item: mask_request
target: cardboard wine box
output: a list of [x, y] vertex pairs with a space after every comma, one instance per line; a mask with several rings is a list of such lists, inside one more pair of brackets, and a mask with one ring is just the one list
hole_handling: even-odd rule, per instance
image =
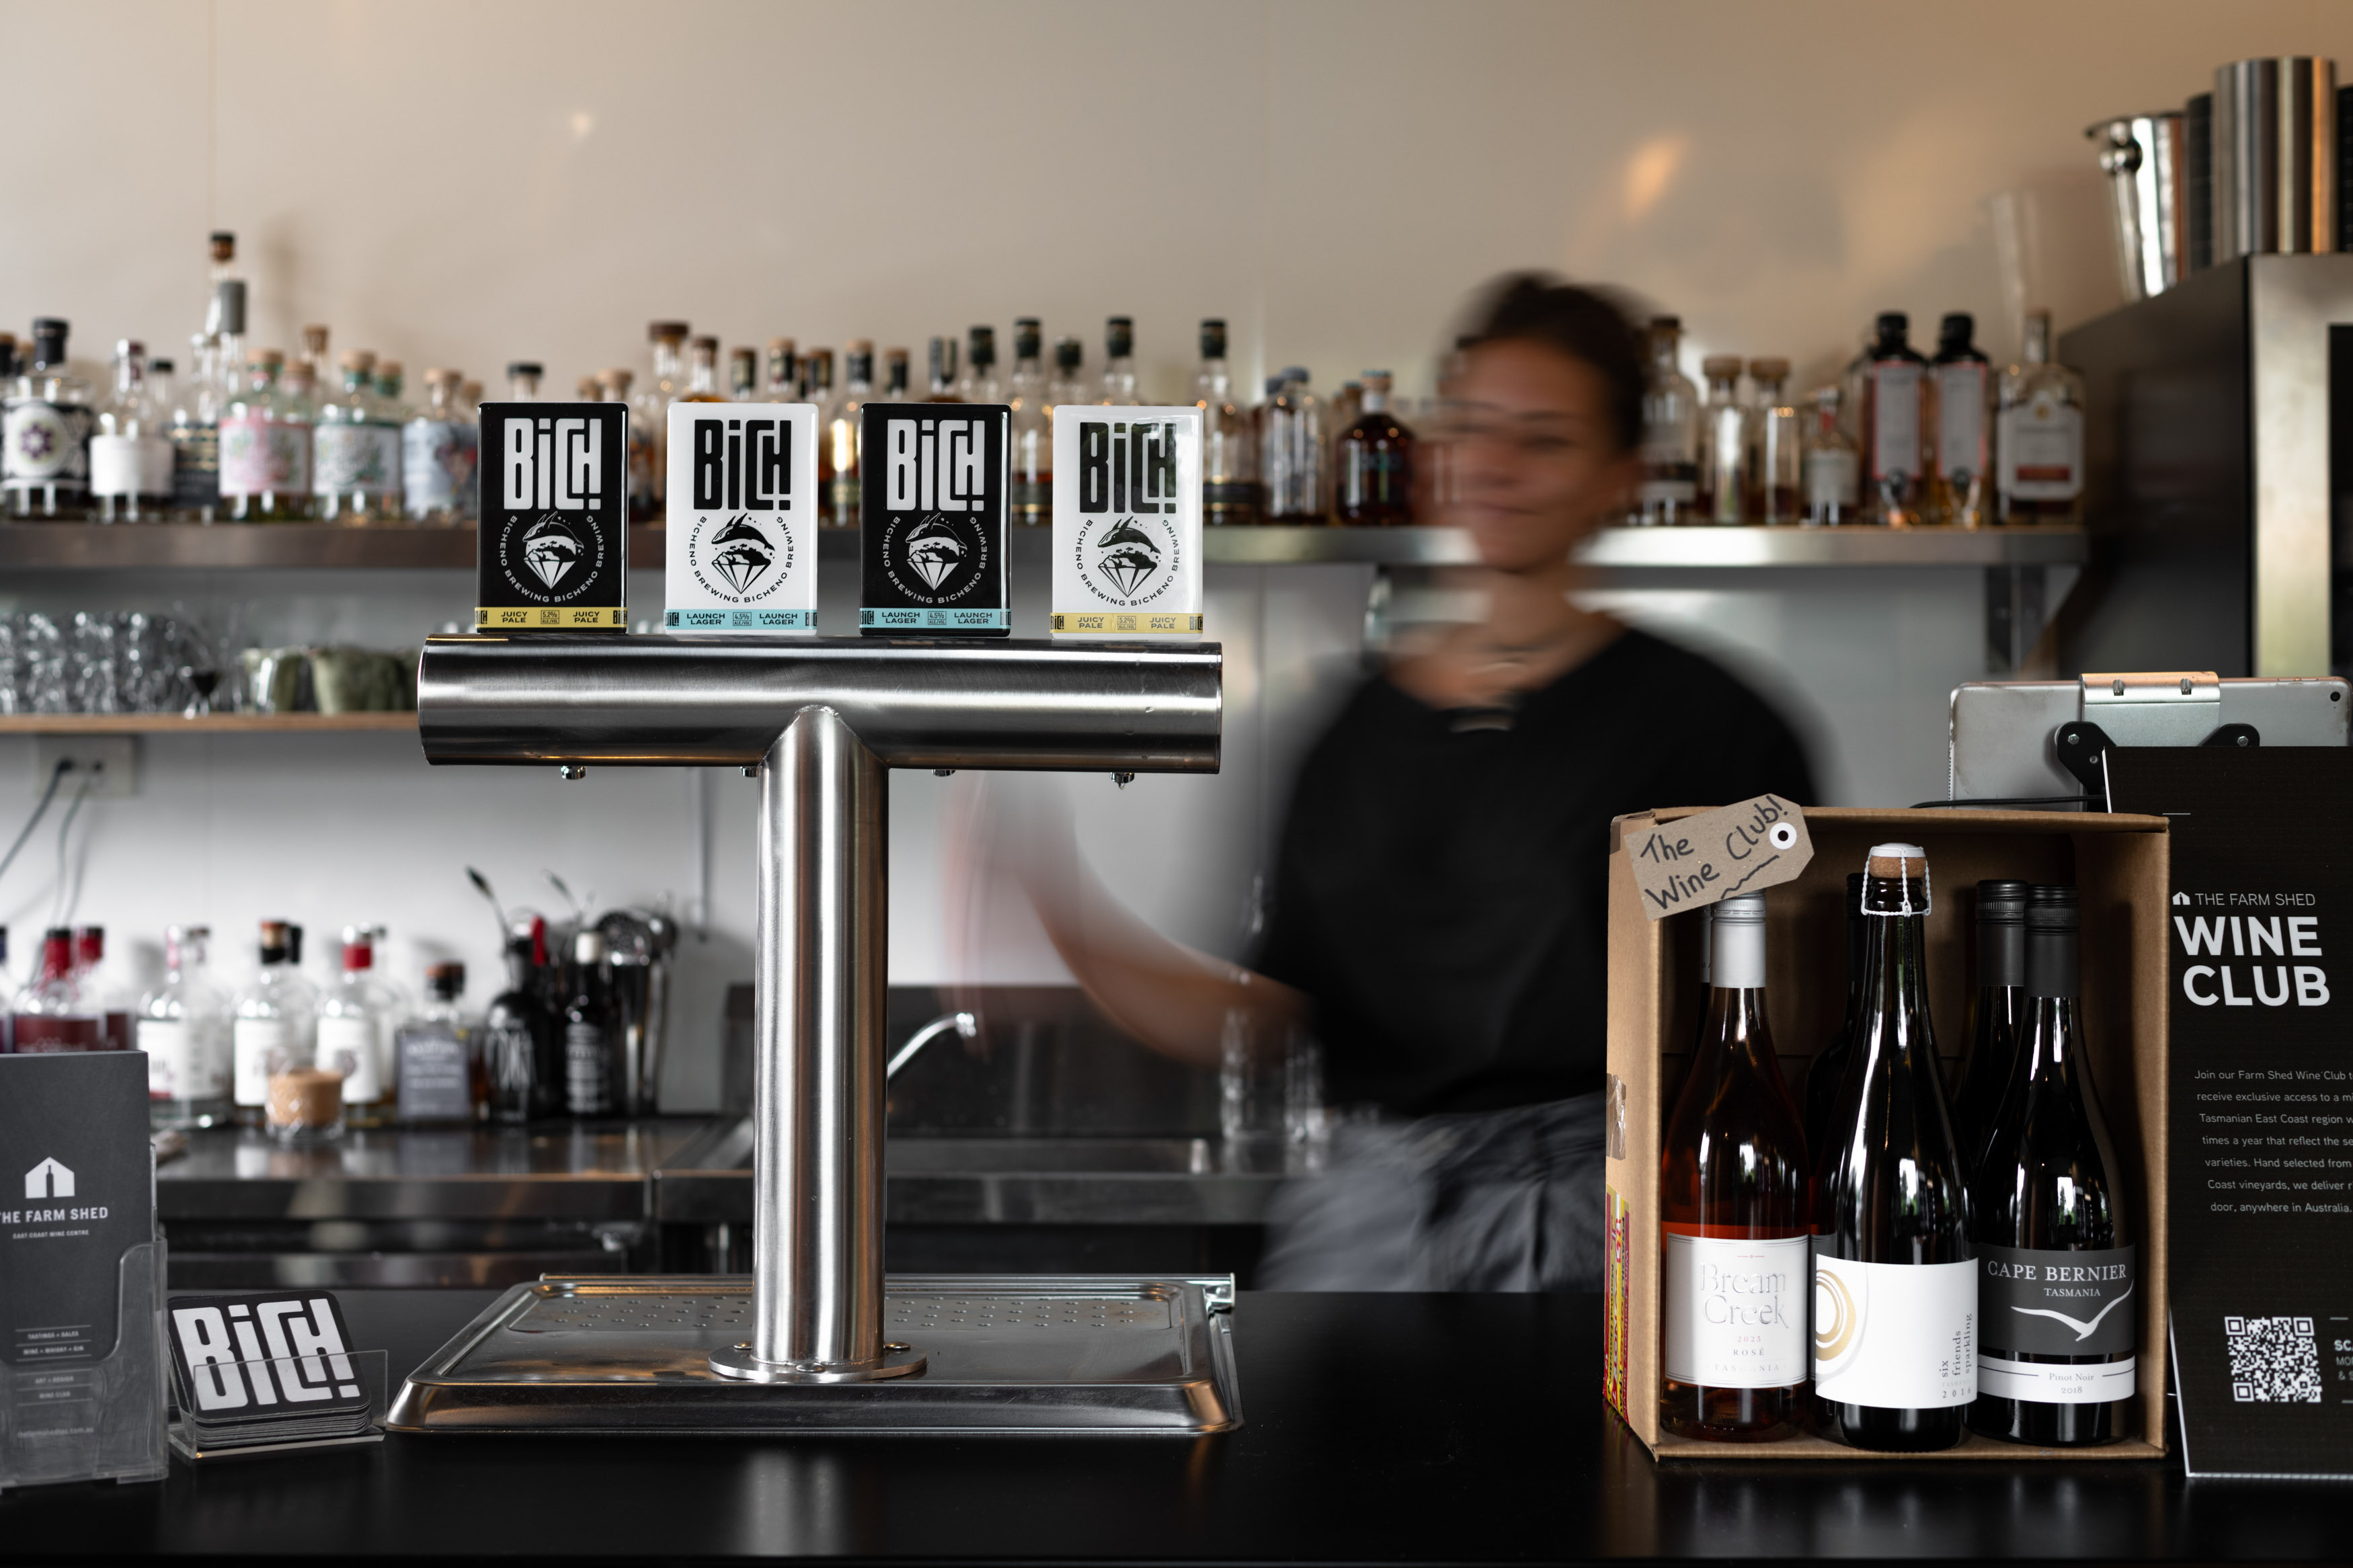
[[1609, 869], [1605, 1388], [1610, 1403], [1658, 1458], [2157, 1458], [2164, 1454], [2168, 1277], [2166, 1190], [2169, 842], [2164, 817], [2000, 811], [1810, 809], [1803, 813], [1815, 854], [1799, 879], [1767, 890], [1767, 1021], [1792, 1095], [1799, 1095], [1810, 1058], [1837, 1037], [1847, 998], [1844, 885], [1875, 843], [1912, 842], [1926, 850], [1931, 876], [1927, 941], [1932, 1025], [1948, 1076], [1966, 1048], [1975, 983], [1973, 894], [1978, 880], [2003, 877], [2081, 889], [2083, 1006], [2094, 1087], [2116, 1151], [2125, 1201], [2142, 1259], [2137, 1394], [2124, 1439], [2097, 1448], [2026, 1447], [1968, 1434], [1957, 1447], [1928, 1455], [1880, 1455], [1808, 1435], [1775, 1443], [1724, 1443], [1679, 1438], [1660, 1427], [1661, 1165], [1663, 1125], [1688, 1069], [1701, 1024], [1699, 920], [1692, 913], [1646, 919], [1624, 844], [1637, 828], [1695, 815], [1695, 809], [1660, 810], [1614, 824]]

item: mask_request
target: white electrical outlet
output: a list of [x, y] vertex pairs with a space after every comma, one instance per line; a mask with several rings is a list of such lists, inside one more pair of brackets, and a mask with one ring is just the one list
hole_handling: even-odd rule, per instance
[[35, 749], [35, 788], [42, 791], [61, 762], [68, 769], [58, 785], [58, 799], [69, 800], [90, 780], [89, 798], [121, 798], [134, 795], [137, 783], [136, 740], [131, 736], [72, 735], [37, 735]]

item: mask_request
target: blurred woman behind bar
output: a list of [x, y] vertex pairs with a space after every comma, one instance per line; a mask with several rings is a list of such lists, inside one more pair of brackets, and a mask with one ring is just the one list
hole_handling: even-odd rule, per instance
[[1525, 274], [1499, 280], [1479, 304], [1452, 381], [1446, 521], [1472, 535], [1485, 616], [1408, 647], [1357, 689], [1303, 764], [1279, 844], [1268, 930], [1247, 968], [1165, 939], [1100, 887], [1079, 855], [1067, 814], [1034, 790], [997, 788], [994, 842], [1026, 888], [1062, 959], [1099, 1006], [1140, 1040], [1173, 1057], [1216, 1068], [1241, 1037], [1269, 1050], [1309, 1033], [1323, 1045], [1331, 1102], [1379, 1112], [1340, 1123], [1324, 1173], [1288, 1184], [1275, 1203], [1259, 1283], [1270, 1289], [1577, 1290], [1599, 1289], [1601, 1265], [1607, 840], [1613, 816], [1656, 806], [1726, 804], [1769, 791], [1803, 803], [1816, 798], [1808, 759], [1790, 728], [1756, 695], [1710, 661], [1574, 605], [1573, 547], [1619, 511], [1638, 479], [1644, 369], [1639, 337], [1621, 309], [1602, 294]]

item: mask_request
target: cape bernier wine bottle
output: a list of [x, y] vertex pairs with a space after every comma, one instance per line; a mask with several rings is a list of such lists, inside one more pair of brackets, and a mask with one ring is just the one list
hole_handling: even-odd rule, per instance
[[1978, 988], [1972, 1012], [1970, 1040], [1954, 1093], [1953, 1118], [1966, 1172], [1973, 1176], [2006, 1092], [2018, 1070], [2021, 1016], [2024, 1010], [2025, 912], [2029, 884], [2013, 880], [1982, 880], [1977, 884]]
[[1936, 1058], [1924, 959], [1931, 883], [1924, 850], [1909, 844], [1882, 844], [1869, 853], [1862, 900], [1868, 942], [1860, 1022], [1828, 1144], [1817, 1156], [1813, 1310], [1815, 1401], [1824, 1435], [1855, 1447], [1889, 1451], [1936, 1451], [1961, 1439], [1965, 1409], [1976, 1397], [1977, 1270], [1970, 1247], [1968, 1196]]
[[1801, 1426], [1809, 1363], [1806, 1314], [1810, 1241], [1809, 1177], [1799, 1119], [1773, 1051], [1765, 1005], [1765, 898], [1755, 894], [1726, 899], [1713, 908], [1712, 991], [1695, 1058], [1668, 1121], [1662, 1153], [1662, 1426], [1680, 1436], [1727, 1441], [1773, 1440], [1796, 1435]]
[[1968, 1412], [1969, 1426], [1989, 1436], [2039, 1446], [2075, 1447], [2114, 1442], [2124, 1431], [2125, 1405], [2135, 1394], [2139, 1312], [2134, 1240], [2118, 1184], [2119, 1168], [2094, 1089], [2078, 1012], [2079, 911], [2076, 888], [2035, 887], [2025, 908], [2027, 1018], [2022, 1039], [2024, 1066], [2003, 1101], [1973, 1185], [1973, 1235], [1982, 1271], [1978, 1397]]

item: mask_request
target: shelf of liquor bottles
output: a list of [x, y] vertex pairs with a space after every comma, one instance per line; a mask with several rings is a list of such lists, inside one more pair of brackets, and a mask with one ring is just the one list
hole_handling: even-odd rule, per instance
[[[0, 526], [0, 570], [470, 569], [475, 563], [476, 534], [470, 529], [279, 524], [18, 523]], [[1586, 563], [1607, 568], [1864, 567], [2011, 567], [2080, 564], [2086, 557], [2085, 534], [2076, 526], [2040, 525], [1978, 529], [1768, 526], [1618, 527], [1599, 531], [1580, 552]], [[1466, 531], [1441, 528], [1240, 527], [1208, 530], [1203, 540], [1208, 564], [1275, 565], [1345, 563], [1435, 566], [1475, 563], [1476, 552]], [[666, 535], [658, 526], [630, 529], [629, 558], [640, 570], [659, 568]], [[857, 530], [822, 532], [819, 559], [847, 563], [857, 557]], [[1046, 556], [1049, 531], [1016, 529], [1008, 539], [1014, 560]]]
[[177, 713], [153, 712], [119, 713], [0, 714], [0, 734], [181, 734], [348, 731], [415, 731], [418, 719], [414, 711], [359, 711], [337, 713], [301, 712], [279, 713], [229, 712], [191, 717]]

